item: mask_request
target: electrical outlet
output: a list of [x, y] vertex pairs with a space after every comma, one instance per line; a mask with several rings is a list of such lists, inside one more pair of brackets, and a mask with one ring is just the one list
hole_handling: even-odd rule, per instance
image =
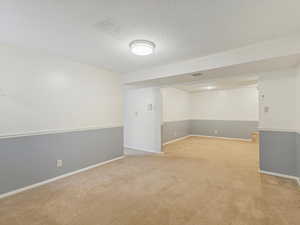
[[175, 138], [177, 136], [177, 132], [175, 130], [174, 135]]
[[63, 166], [63, 161], [61, 160], [57, 160], [57, 168], [59, 168]]
[[214, 130], [214, 134], [218, 134], [218, 130]]

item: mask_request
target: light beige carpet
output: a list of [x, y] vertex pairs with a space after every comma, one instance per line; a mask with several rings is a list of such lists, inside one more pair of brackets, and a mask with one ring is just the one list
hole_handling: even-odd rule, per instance
[[294, 181], [258, 174], [258, 145], [253, 143], [192, 137], [187, 139], [165, 146], [165, 155], [132, 156], [49, 184], [20, 194], [0, 200], [0, 225], [7, 225], [259, 225], [300, 225], [300, 193], [299, 188]]

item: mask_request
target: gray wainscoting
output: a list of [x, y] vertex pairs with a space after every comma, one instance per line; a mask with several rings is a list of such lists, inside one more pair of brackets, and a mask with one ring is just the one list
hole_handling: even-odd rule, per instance
[[164, 122], [164, 123], [162, 127], [162, 139], [163, 143], [165, 143], [172, 140], [189, 135], [190, 133], [190, 120], [182, 120], [184, 121], [180, 121]]
[[163, 143], [182, 137], [189, 135], [194, 135], [215, 136], [222, 137], [235, 138], [250, 139], [253, 132], [257, 131], [258, 125], [258, 121], [234, 121], [212, 120], [182, 120], [184, 121], [179, 121], [165, 122], [162, 127], [162, 136]]
[[235, 138], [250, 139], [251, 137], [251, 133], [257, 131], [258, 127], [258, 121], [235, 121], [213, 120], [191, 120], [191, 134], [195, 135], [214, 136], [222, 137]]
[[286, 132], [264, 131], [260, 131], [260, 168], [261, 170], [293, 176], [297, 176], [297, 155], [296, 151], [297, 145], [296, 137], [297, 137], [295, 132]]
[[300, 134], [298, 133], [296, 133], [296, 141], [297, 145], [296, 143], [297, 151], [297, 175], [299, 178], [300, 180]]
[[[73, 132], [41, 135], [11, 138], [0, 139], [0, 194], [14, 190], [40, 182], [67, 173], [121, 156], [123, 155], [123, 130], [120, 126], [115, 128], [106, 128], [102, 129]], [[59, 168], [56, 167], [56, 161], [59, 159], [63, 160], [63, 167]]]

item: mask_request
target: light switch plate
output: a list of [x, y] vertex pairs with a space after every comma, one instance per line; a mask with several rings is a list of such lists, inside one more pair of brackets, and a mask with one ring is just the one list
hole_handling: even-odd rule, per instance
[[150, 111], [154, 110], [153, 109], [153, 104], [148, 104], [147, 106], [147, 110]]
[[63, 166], [63, 161], [61, 160], [57, 160], [57, 168], [59, 168]]

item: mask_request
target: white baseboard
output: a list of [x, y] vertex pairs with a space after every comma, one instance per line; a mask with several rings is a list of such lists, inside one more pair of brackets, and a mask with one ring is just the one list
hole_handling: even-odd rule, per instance
[[150, 153], [150, 151], [146, 151], [139, 149], [128, 148], [126, 147], [124, 150], [124, 151], [125, 155], [133, 155], [135, 154], [126, 154], [129, 152], [125, 150], [126, 149], [128, 149], [130, 151], [138, 152], [142, 155], [157, 154], [164, 154], [164, 152], [155, 152], [151, 151]]
[[230, 140], [243, 141], [252, 142], [252, 139], [248, 139], [236, 138], [231, 138], [225, 137], [213, 136], [197, 135], [190, 135], [188, 136], [195, 137], [199, 137], [212, 138], [217, 139]]
[[69, 176], [74, 175], [78, 173], [92, 169], [112, 162], [118, 160], [122, 159], [126, 156], [122, 156], [120, 157], [114, 158], [114, 159], [103, 162], [90, 166], [84, 168], [68, 173], [52, 178], [35, 184], [28, 186], [12, 191], [5, 193], [0, 195], [0, 199], [13, 195], [41, 186], [55, 181]]
[[292, 179], [296, 180], [299, 185], [300, 185], [300, 178], [298, 177], [284, 174], [271, 172], [262, 170], [259, 170], [259, 172], [263, 174], [275, 176], [285, 178]]
[[252, 142], [252, 139], [247, 139], [235, 138], [221, 137], [217, 136], [213, 136], [197, 135], [188, 135], [186, 136], [172, 140], [163, 144], [163, 146], [185, 139], [189, 137], [199, 137], [210, 138], [217, 139], [230, 140], [243, 141]]
[[164, 152], [158, 151], [156, 151], [151, 149], [151, 150], [149, 149], [136, 147], [132, 146], [125, 145], [122, 147], [129, 149], [131, 149], [137, 151], [141, 151], [151, 153], [153, 153], [160, 154]]
[[187, 138], [191, 136], [189, 135], [175, 139], [172, 140], [162, 144], [164, 145], [162, 146], [168, 145], [168, 144], [176, 142]]

